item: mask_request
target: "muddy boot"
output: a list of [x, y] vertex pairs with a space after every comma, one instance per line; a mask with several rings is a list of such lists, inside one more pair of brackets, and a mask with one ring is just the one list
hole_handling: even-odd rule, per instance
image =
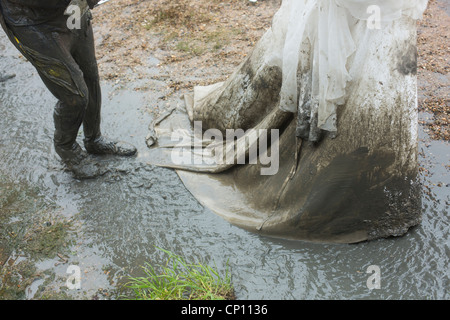
[[56, 153], [60, 156], [61, 159], [66, 165], [71, 166], [80, 164], [88, 155], [87, 154], [80, 146], [77, 142], [73, 143], [71, 147], [67, 148], [62, 147], [56, 144], [55, 145], [55, 149]]
[[84, 139], [84, 143], [85, 147], [88, 153], [92, 154], [101, 155], [109, 155], [128, 156], [132, 156], [136, 154], [137, 150], [134, 146], [128, 143], [120, 141], [116, 141], [108, 139], [103, 136], [102, 136], [93, 140]]

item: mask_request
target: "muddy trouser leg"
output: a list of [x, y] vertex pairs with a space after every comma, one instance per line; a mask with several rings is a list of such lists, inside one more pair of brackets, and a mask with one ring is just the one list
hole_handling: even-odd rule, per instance
[[85, 138], [84, 141], [93, 141], [101, 136], [101, 131], [100, 127], [101, 121], [101, 91], [98, 68], [95, 51], [94, 37], [91, 22], [92, 17], [90, 12], [87, 12], [85, 18], [82, 23], [82, 27], [83, 31], [77, 39], [74, 45], [74, 51], [73, 55], [83, 73], [85, 82], [89, 93], [89, 97], [85, 115], [83, 121], [83, 129]]
[[89, 99], [89, 93], [83, 73], [71, 54], [74, 41], [79, 35], [70, 32], [62, 22], [62, 27], [57, 29], [53, 26], [44, 25], [21, 27], [10, 27], [13, 37], [12, 42], [34, 66], [37, 70], [45, 85], [58, 100], [54, 110], [54, 122], [55, 126], [54, 143], [57, 154], [66, 162], [77, 162], [83, 157], [81, 148], [76, 142], [77, 135], [84, 118]]

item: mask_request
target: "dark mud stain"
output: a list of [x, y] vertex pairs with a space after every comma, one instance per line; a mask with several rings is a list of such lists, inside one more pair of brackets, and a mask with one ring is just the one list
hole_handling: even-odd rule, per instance
[[239, 111], [240, 118], [242, 119], [242, 128], [245, 130], [252, 128], [263, 119], [263, 117], [269, 113], [279, 102], [279, 93], [281, 89], [282, 79], [282, 72], [280, 68], [275, 66], [265, 67], [255, 74], [252, 70], [250, 66], [243, 71], [248, 73], [249, 77], [251, 78], [250, 93], [257, 96], [253, 103], [246, 108]]
[[421, 222], [421, 191], [413, 172], [407, 179], [391, 176], [388, 169], [394, 164], [395, 157], [393, 153], [370, 153], [368, 148], [359, 148], [350, 154], [337, 156], [330, 164], [312, 183], [311, 190], [306, 201], [299, 214], [293, 222], [294, 229], [307, 233], [312, 238], [321, 239], [347, 237], [359, 229], [356, 239], [348, 238], [349, 243], [401, 235], [407, 232], [409, 228]]
[[409, 45], [409, 46], [404, 54], [402, 53], [400, 57], [399, 61], [397, 65], [397, 70], [402, 74], [406, 76], [407, 75], [416, 75], [417, 73], [417, 62], [418, 56], [417, 47], [413, 45]]

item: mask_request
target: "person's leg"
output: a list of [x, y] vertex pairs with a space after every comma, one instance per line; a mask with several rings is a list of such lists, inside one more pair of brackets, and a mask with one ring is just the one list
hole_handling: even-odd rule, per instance
[[89, 92], [89, 99], [86, 111], [83, 120], [83, 128], [85, 137], [84, 142], [85, 147], [88, 153], [97, 154], [110, 154], [126, 156], [130, 156], [136, 154], [136, 148], [126, 143], [117, 141], [110, 140], [102, 136], [100, 127], [101, 121], [101, 90], [99, 80], [99, 75], [95, 52], [94, 37], [91, 22], [91, 13], [87, 12], [81, 23], [82, 31], [76, 39], [73, 51], [73, 56], [83, 73], [85, 82]]
[[74, 35], [63, 28], [50, 27], [42, 24], [38, 26], [16, 27], [10, 27], [13, 37], [13, 43], [29, 61], [33, 64], [47, 88], [58, 100], [54, 110], [54, 122], [55, 126], [54, 143], [56, 152], [65, 163], [77, 163], [86, 156], [76, 141], [77, 134], [82, 123], [89, 99], [89, 91], [84, 79], [83, 73], [71, 55], [71, 49]]

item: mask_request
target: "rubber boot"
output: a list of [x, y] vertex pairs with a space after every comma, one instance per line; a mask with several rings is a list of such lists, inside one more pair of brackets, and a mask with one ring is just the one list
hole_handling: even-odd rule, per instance
[[101, 136], [93, 140], [85, 139], [84, 144], [87, 152], [91, 154], [102, 155], [132, 156], [136, 154], [137, 150], [134, 146], [128, 143], [120, 141], [111, 140], [103, 136]]

